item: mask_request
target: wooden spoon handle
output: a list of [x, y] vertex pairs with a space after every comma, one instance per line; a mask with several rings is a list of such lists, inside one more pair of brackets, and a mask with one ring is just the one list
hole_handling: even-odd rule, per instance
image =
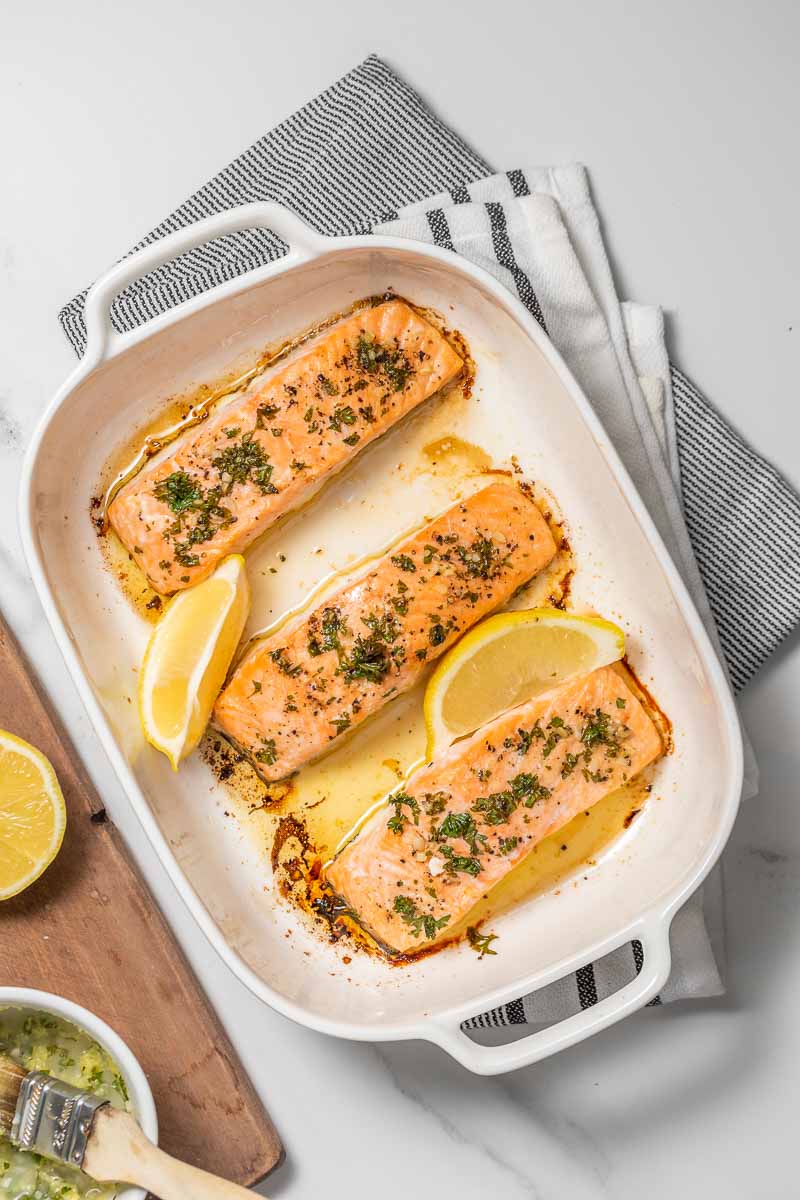
[[253, 1194], [240, 1186], [175, 1159], [163, 1152], [146, 1137], [133, 1117], [125, 1112], [105, 1106], [97, 1112], [83, 1164], [84, 1171], [94, 1178], [103, 1181], [113, 1180], [138, 1185], [164, 1200], [252, 1200]]

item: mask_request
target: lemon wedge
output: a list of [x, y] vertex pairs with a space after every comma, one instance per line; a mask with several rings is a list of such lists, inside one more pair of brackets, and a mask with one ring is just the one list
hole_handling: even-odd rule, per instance
[[568, 614], [553, 607], [497, 614], [474, 627], [444, 656], [429, 681], [423, 702], [427, 737], [426, 755], [429, 760], [459, 738], [470, 733], [503, 712], [572, 677], [586, 673], [620, 659], [625, 651], [624, 633], [619, 627], [599, 617]]
[[0, 901], [16, 895], [36, 880], [52, 862], [61, 846], [66, 825], [66, 808], [60, 787], [52, 766], [46, 757], [33, 746], [10, 733], [0, 730]]
[[179, 593], [169, 602], [150, 639], [141, 668], [139, 688], [139, 712], [142, 728], [148, 741], [169, 758], [173, 769], [196, 748], [204, 731], [242, 634], [250, 608], [250, 592], [242, 555], [232, 555], [223, 560], [211, 576], [195, 586]]

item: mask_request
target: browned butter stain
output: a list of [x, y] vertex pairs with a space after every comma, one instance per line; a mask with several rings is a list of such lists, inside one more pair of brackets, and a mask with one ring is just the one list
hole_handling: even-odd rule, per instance
[[492, 459], [482, 448], [455, 435], [449, 433], [426, 444], [422, 449], [422, 458], [427, 470], [456, 475], [480, 474], [491, 470]]
[[108, 529], [100, 540], [101, 552], [107, 568], [114, 576], [124, 596], [133, 610], [146, 621], [153, 624], [157, 622], [162, 613], [167, 601], [152, 588], [133, 554], [126, 549], [113, 531]]
[[235, 794], [249, 814], [260, 810], [275, 812], [283, 810], [293, 791], [292, 779], [276, 783], [268, 783], [258, 774], [248, 756], [241, 752], [210, 726], [201, 741], [200, 752], [204, 762], [208, 765], [219, 782], [226, 784]]
[[661, 737], [665, 754], [672, 754], [674, 747], [673, 726], [671, 720], [658, 703], [652, 691], [639, 679], [626, 654], [621, 661], [613, 666], [621, 674], [656, 726]]

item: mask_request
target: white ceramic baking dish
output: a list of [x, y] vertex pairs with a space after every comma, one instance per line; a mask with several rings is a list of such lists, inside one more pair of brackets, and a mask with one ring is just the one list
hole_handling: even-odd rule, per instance
[[[122, 1039], [104, 1022], [90, 1011], [75, 1003], [57, 995], [33, 989], [0, 986], [0, 1010], [7, 1008], [18, 1009], [32, 1014], [47, 1013], [68, 1021], [94, 1038], [118, 1065], [127, 1086], [131, 1110], [147, 1137], [155, 1144], [158, 1139], [158, 1126], [155, 1106], [151, 1090], [145, 1074], [133, 1053]], [[117, 1192], [117, 1200], [145, 1200], [146, 1191], [138, 1187], [127, 1187]]]
[[[669, 922], [718, 857], [729, 834], [741, 792], [741, 745], [738, 723], [726, 681], [688, 594], [622, 464], [568, 369], [524, 307], [487, 273], [447, 251], [394, 238], [323, 238], [278, 205], [243, 207], [196, 224], [124, 260], [93, 287], [87, 301], [88, 346], [84, 357], [47, 410], [28, 452], [22, 482], [21, 525], [28, 562], [50, 623], [100, 738], [152, 843], [197, 922], [228, 965], [259, 997], [287, 1016], [328, 1034], [363, 1040], [428, 1039], [475, 1072], [490, 1074], [517, 1068], [578, 1041], [637, 1009], [655, 996], [669, 975]], [[104, 565], [87, 508], [105, 463], [170, 397], [220, 377], [233, 363], [254, 361], [257, 350], [387, 287], [440, 311], [466, 336], [478, 365], [475, 397], [459, 409], [457, 434], [484, 447], [498, 463], [515, 454], [526, 474], [548, 485], [566, 516], [578, 566], [573, 598], [623, 623], [635, 667], [674, 722], [675, 752], [661, 763], [653, 795], [632, 827], [567, 884], [518, 906], [494, 922], [502, 952], [480, 961], [468, 947], [454, 947], [409, 966], [392, 967], [362, 954], [344, 965], [341, 950], [322, 943], [272, 893], [262, 853], [224, 817], [225, 793], [202, 762], [190, 760], [177, 775], [143, 741], [136, 718], [135, 677], [150, 628], [132, 610]], [[255, 625], [287, 608], [327, 571], [385, 542], [449, 500], [446, 481], [409, 472], [398, 464], [422, 414], [361, 455], [282, 535], [288, 561], [277, 574], [253, 572]], [[127, 334], [114, 332], [108, 313], [113, 299], [129, 282], [195, 246], [238, 229], [268, 226], [290, 246], [285, 258], [218, 287]], [[632, 939], [644, 945], [644, 966], [633, 982], [596, 1006], [505, 1046], [480, 1046], [461, 1029], [465, 1019], [558, 979]]]

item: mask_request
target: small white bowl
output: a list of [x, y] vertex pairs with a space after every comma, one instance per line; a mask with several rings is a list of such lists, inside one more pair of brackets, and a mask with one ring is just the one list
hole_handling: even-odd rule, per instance
[[[109, 1026], [88, 1010], [75, 1003], [51, 993], [32, 989], [0, 986], [0, 1008], [9, 1007], [23, 1008], [32, 1012], [45, 1012], [64, 1019], [85, 1031], [101, 1045], [116, 1062], [126, 1083], [133, 1113], [147, 1137], [156, 1144], [158, 1136], [157, 1114], [151, 1090], [144, 1072], [129, 1047]], [[146, 1191], [138, 1187], [127, 1187], [118, 1192], [116, 1200], [145, 1200]]]

